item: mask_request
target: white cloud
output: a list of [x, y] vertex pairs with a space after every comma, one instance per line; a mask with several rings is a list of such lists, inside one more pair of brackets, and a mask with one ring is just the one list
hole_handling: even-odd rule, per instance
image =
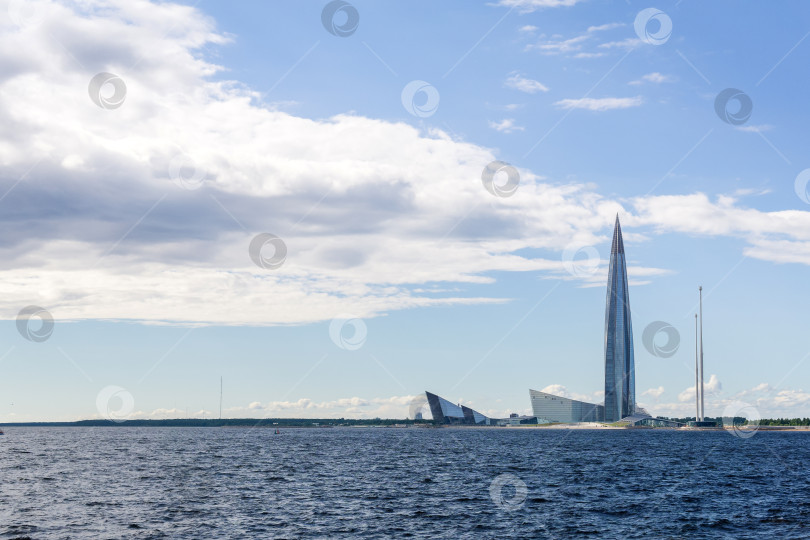
[[[255, 401], [243, 406], [229, 407], [223, 410], [223, 418], [318, 418], [331, 419], [344, 418], [367, 419], [379, 418], [390, 419], [404, 419], [409, 417], [411, 402], [418, 396], [390, 396], [392, 397], [370, 398], [352, 397], [318, 402], [308, 398], [302, 398], [295, 401], [272, 401], [264, 403]], [[214, 412], [203, 409], [194, 412], [176, 408], [157, 408], [150, 411], [139, 410], [120, 416], [121, 419], [132, 420], [138, 419], [215, 418]], [[425, 405], [422, 412], [426, 419], [431, 419], [430, 408]], [[105, 418], [98, 414], [90, 415], [90, 419], [101, 419]]]
[[773, 262], [810, 264], [810, 213], [797, 210], [787, 210], [767, 212], [739, 206], [736, 197], [719, 196], [713, 201], [704, 193], [637, 198], [633, 202], [638, 219], [634, 224], [652, 225], [658, 229], [697, 235], [735, 237], [746, 239], [749, 244], [743, 251], [743, 255]]
[[535, 32], [537, 29], [537, 27], [532, 25], [525, 25], [520, 28], [519, 29], [520, 32], [531, 33]]
[[779, 263], [794, 263], [810, 265], [810, 243], [805, 241], [801, 242], [797, 242], [788, 240], [762, 239], [753, 238], [749, 240], [754, 246], [744, 248], [743, 254], [749, 257]]
[[634, 49], [638, 47], [643, 43], [640, 39], [636, 38], [629, 38], [619, 41], [614, 41], [603, 43], [597, 46], [600, 48], [609, 49], [622, 49], [629, 50]]
[[632, 81], [627, 84], [634, 85], [639, 85], [647, 82], [655, 84], [659, 84], [667, 82], [675, 82], [675, 77], [668, 75], [664, 75], [658, 72], [655, 72], [644, 75], [640, 79]]
[[510, 133], [516, 131], [523, 131], [524, 128], [515, 124], [515, 120], [510, 118], [506, 118], [498, 122], [494, 122], [490, 121], [489, 126], [497, 131], [506, 133]]
[[600, 25], [588, 27], [587, 32], [591, 33], [596, 32], [609, 30], [625, 26], [625, 23], [608, 23]]
[[[716, 375], [712, 374], [708, 381], [704, 381], [704, 387], [706, 394], [711, 394], [720, 392], [722, 390], [722, 386]], [[696, 386], [692, 386], [678, 394], [678, 401], [682, 403], [688, 402], [693, 403], [695, 402]], [[704, 403], [705, 401], [705, 395], [704, 397]]]
[[750, 389], [738, 393], [724, 401], [730, 403], [748, 403], [761, 418], [792, 417], [808, 417], [807, 409], [810, 404], [810, 393], [800, 389], [782, 389], [763, 382]]
[[749, 125], [735, 126], [736, 129], [740, 131], [758, 133], [772, 130], [774, 126], [766, 124], [761, 125]]
[[544, 54], [553, 55], [575, 52], [579, 51], [582, 47], [584, 42], [591, 38], [586, 34], [567, 39], [562, 39], [558, 38], [540, 42], [536, 44], [527, 46], [525, 50], [537, 50]]
[[741, 188], [734, 191], [733, 194], [734, 197], [755, 196], [762, 196], [771, 193], [771, 190], [767, 188]]
[[508, 418], [510, 414], [515, 413], [522, 416], [534, 416], [531, 407], [524, 407], [526, 408], [506, 409], [492, 409], [494, 408], [486, 409], [477, 409], [479, 412], [492, 419], [501, 419]]
[[[777, 392], [773, 400], [774, 404], [780, 406], [787, 406], [791, 407], [802, 406], [810, 403], [810, 393], [800, 390], [782, 390]], [[757, 401], [760, 405], [763, 403]]]
[[[41, 24], [24, 31], [9, 27], [0, 40], [5, 50], [19, 50], [14, 64], [25, 70], [6, 69], [0, 79], [0, 107], [11, 112], [15, 131], [0, 144], [0, 166], [6, 189], [15, 186], [1, 203], [16, 210], [3, 216], [0, 316], [14, 318], [22, 305], [42, 304], [58, 319], [129, 319], [156, 323], [283, 324], [327, 320], [344, 311], [368, 318], [387, 311], [431, 305], [501, 301], [462, 295], [423, 296], [410, 288], [427, 282], [484, 283], [493, 280], [484, 274], [496, 270], [564, 272], [560, 259], [530, 259], [513, 253], [529, 246], [561, 249], [577, 234], [594, 243], [599, 237], [562, 218], [615, 205], [585, 192], [584, 186], [550, 186], [528, 170], [522, 170], [518, 194], [496, 206], [479, 182], [482, 169], [497, 157], [488, 149], [455, 140], [440, 130], [422, 131], [409, 125], [347, 115], [314, 121], [261, 105], [261, 95], [237, 83], [208, 80], [222, 68], [203, 60], [202, 48], [227, 41], [215, 32], [212, 21], [191, 8], [136, 0], [104, 7], [104, 24], [88, 24], [87, 17], [99, 15], [89, 3], [79, 12], [54, 4]], [[127, 84], [127, 97], [122, 107], [107, 111], [93, 104], [86, 93], [90, 76], [83, 65], [119, 74]], [[281, 235], [289, 251], [285, 264], [275, 271], [256, 267], [247, 255], [248, 242], [260, 231]], [[198, 190], [187, 191], [171, 181], [169, 170], [182, 154], [206, 179]], [[26, 235], [11, 232], [24, 222]], [[443, 239], [440, 230], [454, 231]]]
[[516, 8], [524, 12], [530, 12], [535, 10], [544, 8], [567, 7], [574, 5], [584, 0], [499, 0], [499, 5]]
[[551, 384], [540, 390], [542, 392], [571, 399], [592, 403], [600, 402], [604, 395], [604, 392], [596, 392], [592, 394], [582, 394], [570, 392], [564, 385], [558, 384]]
[[[383, 418], [403, 419], [408, 417], [410, 413], [410, 404], [418, 396], [395, 396], [383, 398], [364, 398], [353, 397], [324, 401], [317, 401], [307, 398], [302, 398], [295, 401], [271, 401], [266, 403], [254, 402], [245, 407], [229, 407], [224, 412], [226, 417], [231, 418], [360, 418], [364, 419]], [[429, 408], [425, 405], [423, 414], [426, 419], [431, 419]]]
[[659, 386], [658, 388], [651, 388], [647, 390], [642, 393], [643, 396], [650, 396], [656, 399], [660, 398], [663, 394], [665, 390], [663, 386]]
[[[544, 35], [540, 37], [545, 39], [533, 44], [526, 46], [525, 51], [536, 50], [547, 55], [557, 55], [572, 54], [574, 58], [594, 58], [605, 56], [607, 52], [581, 51], [587, 45], [591, 45], [596, 38], [598, 33], [626, 26], [622, 23], [608, 23], [600, 25], [588, 27], [584, 33], [568, 38], [559, 35], [555, 35], [548, 38]], [[598, 45], [601, 49], [630, 48], [640, 45], [641, 41], [637, 39], [629, 39], [619, 42], [609, 42]]]
[[505, 82], [505, 87], [512, 88], [526, 93], [533, 94], [541, 91], [546, 92], [550, 89], [540, 82], [532, 79], [525, 78], [518, 73], [513, 73]]
[[[778, 389], [767, 383], [761, 383], [750, 389], [744, 390], [732, 395], [723, 395], [721, 384], [712, 377], [707, 385], [707, 392], [705, 398], [705, 415], [712, 418], [721, 416], [730, 408], [739, 410], [734, 414], [753, 418], [808, 417], [807, 408], [810, 404], [810, 393], [800, 389]], [[654, 414], [672, 417], [693, 417], [695, 413], [695, 390], [693, 385], [679, 394], [677, 403], [656, 403]]]
[[555, 105], [564, 109], [582, 109], [594, 111], [604, 111], [618, 109], [622, 109], [640, 106], [643, 102], [641, 97], [623, 98], [616, 98], [611, 97], [607, 98], [591, 98], [565, 99], [555, 102]]
[[550, 384], [540, 390], [540, 391], [546, 393], [562, 397], [570, 397], [570, 395], [567, 390], [567, 389], [564, 385], [556, 384]]
[[[192, 411], [174, 407], [172, 408], [157, 408], [150, 411], [137, 410], [126, 414], [118, 414], [114, 415], [116, 420], [149, 420], [172, 419], [184, 418], [201, 419], [211, 419], [215, 417], [213, 412], [203, 409]], [[89, 419], [95, 419], [108, 420], [109, 416], [103, 416], [97, 413], [86, 417], [64, 418], [59, 421], [73, 421]]]
[[[663, 231], [747, 237], [747, 254], [772, 260], [810, 263], [810, 212], [764, 212], [740, 207], [732, 197], [711, 201], [703, 194], [635, 199], [635, 215], [586, 184], [555, 184], [526, 169], [520, 169], [520, 187], [513, 197], [496, 201], [481, 187], [481, 170], [498, 156], [487, 148], [454, 139], [440, 130], [344, 114], [313, 121], [262, 103], [262, 95], [236, 82], [210, 79], [224, 69], [206, 60], [205, 52], [226, 42], [209, 19], [190, 7], [133, 0], [96, 7], [91, 3], [50, 6], [41, 24], [20, 30], [3, 19], [0, 50], [15, 52], [0, 59], [0, 106], [14, 130], [0, 136], [0, 190], [11, 190], [0, 203], [0, 316], [11, 320], [24, 305], [42, 304], [58, 319], [126, 319], [153, 323], [291, 325], [326, 320], [346, 311], [362, 318], [422, 306], [500, 302], [499, 298], [467, 297], [463, 284], [491, 282], [495, 271], [530, 271], [568, 279], [559, 254], [569, 245], [607, 244], [615, 212], [627, 214], [626, 228], [648, 226]], [[91, 74], [104, 70], [122, 76], [128, 93], [122, 107], [106, 111], [90, 101], [87, 92]], [[248, 243], [260, 231], [282, 236], [289, 250], [285, 264], [276, 271], [256, 267], [247, 255]], [[169, 168], [183, 155], [205, 175], [202, 187], [189, 192], [170, 180]], [[557, 104], [606, 110], [627, 97], [601, 100], [565, 100]], [[449, 293], [419, 293], [425, 283], [440, 284]], [[545, 251], [549, 258], [525, 256], [528, 247]], [[104, 24], [90, 23], [90, 17], [104, 17]]]

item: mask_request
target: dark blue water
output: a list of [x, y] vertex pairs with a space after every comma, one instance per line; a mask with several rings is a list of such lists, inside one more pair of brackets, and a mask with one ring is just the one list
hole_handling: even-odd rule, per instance
[[810, 433], [759, 433], [746, 440], [721, 432], [464, 429], [287, 429], [277, 436], [269, 429], [171, 428], [9, 428], [0, 440], [0, 538], [376, 538], [397, 537], [472, 538], [810, 538]]

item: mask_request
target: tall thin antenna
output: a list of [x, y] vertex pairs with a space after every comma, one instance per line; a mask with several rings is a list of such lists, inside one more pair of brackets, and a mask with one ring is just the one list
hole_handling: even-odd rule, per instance
[[698, 332], [698, 315], [699, 314], [695, 313], [695, 381], [696, 403], [696, 413], [695, 420], [699, 422], [700, 416], [700, 401], [699, 378], [699, 367]]
[[704, 417], [705, 411], [704, 407], [705, 403], [705, 386], [704, 381], [703, 358], [704, 354], [703, 349], [703, 327], [702, 304], [702, 286], [699, 286], [699, 301], [700, 309], [699, 307], [700, 317], [700, 390], [701, 388], [700, 397], [700, 409], [701, 421], [704, 421]]
[[221, 375], [220, 382], [220, 397], [219, 416], [220, 421], [222, 418], [222, 406], [223, 386], [223, 379]]

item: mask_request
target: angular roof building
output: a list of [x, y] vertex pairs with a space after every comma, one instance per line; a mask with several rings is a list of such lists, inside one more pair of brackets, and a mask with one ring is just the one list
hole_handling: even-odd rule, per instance
[[457, 405], [433, 393], [425, 392], [427, 400], [434, 421], [443, 424], [491, 425], [491, 421], [488, 417], [468, 407], [461, 405]]
[[616, 422], [635, 413], [635, 376], [633, 338], [625, 254], [620, 224], [617, 214], [612, 242], [607, 289], [605, 324], [605, 381], [604, 422]]

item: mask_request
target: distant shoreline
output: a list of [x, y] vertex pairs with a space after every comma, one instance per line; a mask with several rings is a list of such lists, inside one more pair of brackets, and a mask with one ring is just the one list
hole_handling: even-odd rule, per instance
[[310, 419], [274, 418], [260, 419], [242, 418], [240, 419], [158, 419], [150, 420], [142, 419], [117, 421], [109, 420], [84, 420], [68, 422], [10, 422], [0, 423], [0, 428], [11, 427], [253, 427], [272, 428], [293, 427], [316, 428], [320, 427], [393, 426], [418, 426], [435, 427], [433, 421], [427, 421], [396, 419]]
[[[692, 431], [733, 431], [732, 428], [716, 427], [712, 428], [640, 427], [614, 426], [587, 423], [577, 424], [534, 424], [495, 426], [473, 425], [451, 425], [435, 424], [429, 420], [379, 419], [292, 419], [288, 418], [258, 419], [244, 419], [178, 419], [113, 421], [109, 420], [85, 420], [69, 422], [12, 422], [0, 423], [0, 428], [29, 427], [138, 427], [247, 428], [281, 429], [298, 428], [308, 429], [345, 427], [356, 428], [410, 428], [433, 429], [491, 429], [552, 430], [610, 430], [633, 431], [645, 430]], [[746, 430], [753, 431], [777, 431], [810, 433], [810, 426], [763, 425]]]

